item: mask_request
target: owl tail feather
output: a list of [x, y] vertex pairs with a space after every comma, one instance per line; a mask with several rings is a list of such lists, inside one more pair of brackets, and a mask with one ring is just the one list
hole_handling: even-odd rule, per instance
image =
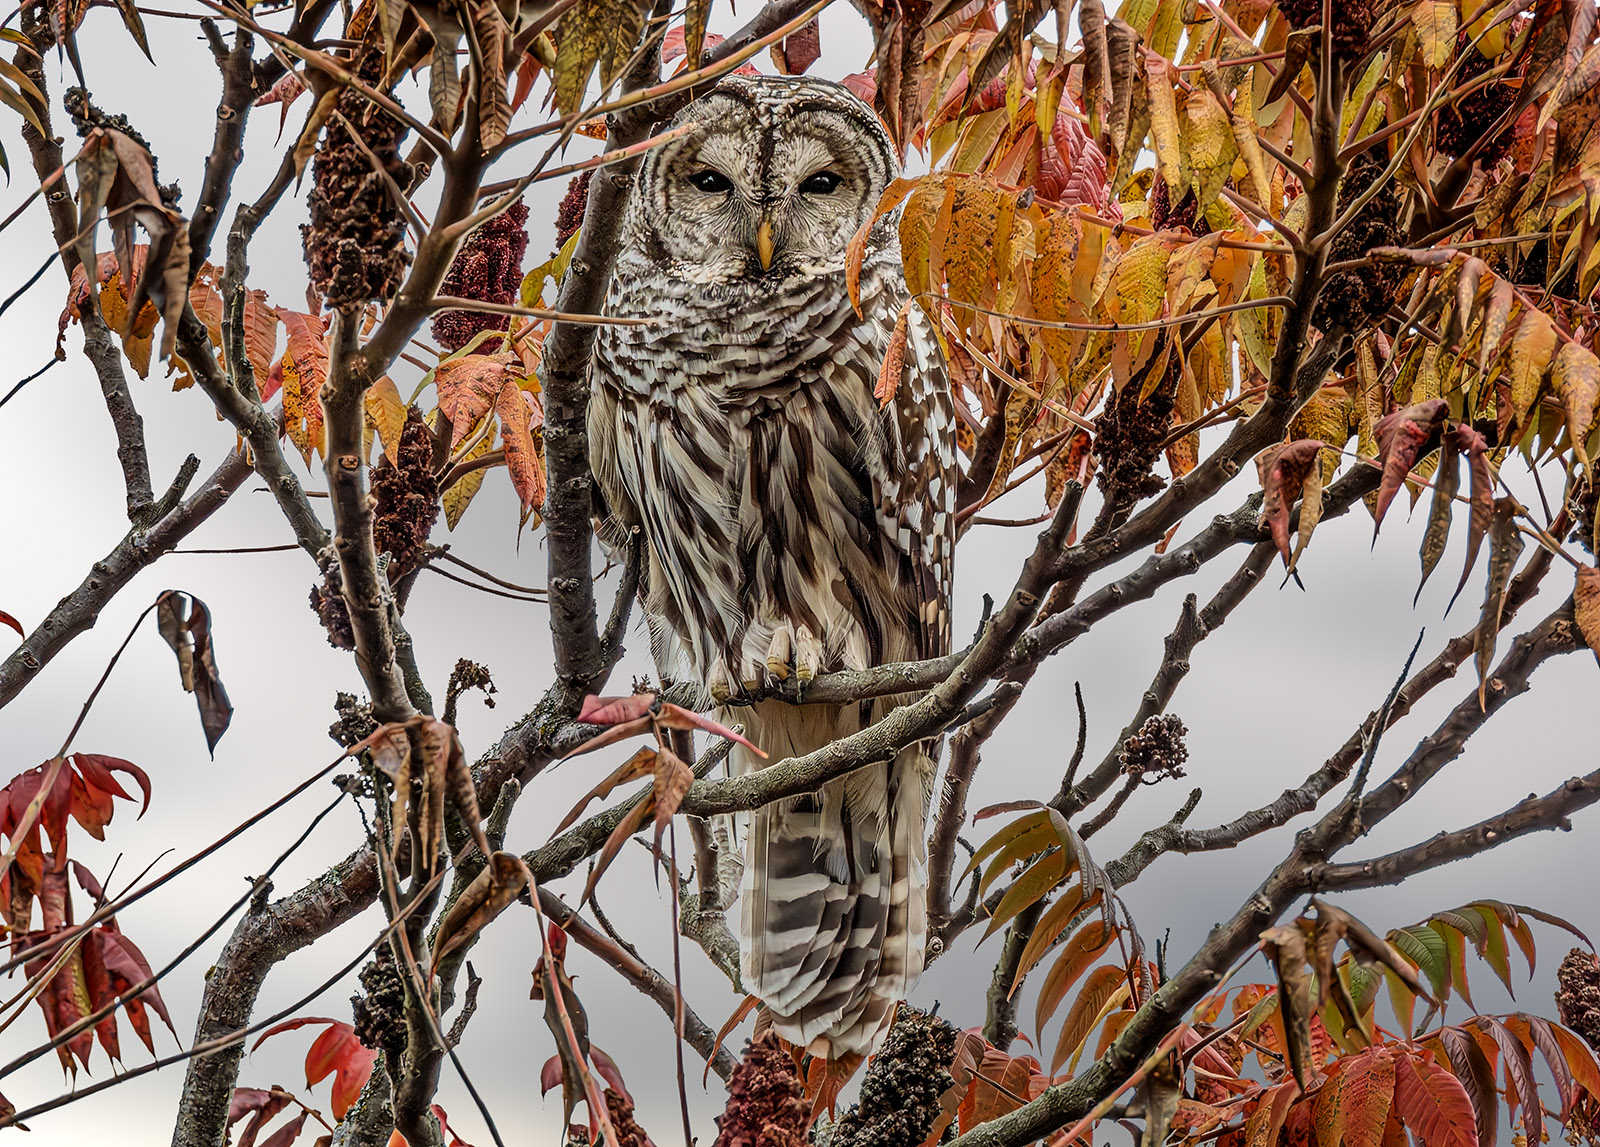
[[[745, 985], [767, 1005], [779, 1036], [826, 1059], [872, 1053], [881, 1041], [896, 1003], [912, 988], [922, 969], [926, 939], [926, 863], [923, 824], [926, 787], [932, 764], [922, 746], [912, 746], [891, 762], [872, 765], [825, 784], [820, 790], [771, 805], [752, 813], [742, 890], [741, 952]], [[768, 702], [740, 712], [753, 740], [771, 754], [770, 764], [815, 750], [862, 727], [857, 707], [836, 710]], [[754, 762], [736, 757], [735, 768], [747, 772]]]

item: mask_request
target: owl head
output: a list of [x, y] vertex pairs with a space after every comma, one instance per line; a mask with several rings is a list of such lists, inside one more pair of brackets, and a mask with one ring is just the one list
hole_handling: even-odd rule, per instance
[[892, 143], [870, 107], [842, 85], [813, 79], [733, 75], [679, 113], [674, 124], [696, 123], [697, 130], [650, 153], [644, 161], [629, 209], [624, 242], [632, 254], [679, 277], [705, 283], [782, 279], [790, 275], [829, 271], [842, 265], [848, 240], [869, 217], [897, 168]]

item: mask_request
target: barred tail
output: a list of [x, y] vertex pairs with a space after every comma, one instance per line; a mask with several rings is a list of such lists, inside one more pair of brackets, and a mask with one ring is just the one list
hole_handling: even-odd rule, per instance
[[[826, 784], [819, 791], [767, 806], [751, 815], [742, 897], [741, 947], [745, 985], [771, 1010], [779, 1036], [830, 1059], [874, 1051], [897, 1003], [913, 987], [923, 967], [926, 932], [925, 804], [933, 763], [924, 746], [911, 746], [891, 762], [872, 765]], [[767, 702], [732, 717], [745, 721], [748, 735], [777, 762], [815, 750], [862, 727], [858, 708], [832, 709]], [[735, 769], [750, 771], [752, 760], [736, 757]]]

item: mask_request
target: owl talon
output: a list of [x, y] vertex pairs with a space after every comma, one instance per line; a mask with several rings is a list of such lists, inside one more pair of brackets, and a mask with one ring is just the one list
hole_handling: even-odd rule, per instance
[[707, 688], [713, 701], [720, 705], [725, 703], [732, 697], [732, 691], [725, 670], [719, 666], [712, 671], [707, 682]]
[[794, 654], [793, 658], [797, 680], [802, 685], [809, 683], [816, 675], [820, 664], [822, 651], [820, 642], [805, 625], [795, 627], [794, 636]]
[[774, 631], [766, 658], [766, 664], [770, 678], [776, 682], [786, 681], [789, 676], [793, 645], [791, 632], [788, 626], [780, 626]]

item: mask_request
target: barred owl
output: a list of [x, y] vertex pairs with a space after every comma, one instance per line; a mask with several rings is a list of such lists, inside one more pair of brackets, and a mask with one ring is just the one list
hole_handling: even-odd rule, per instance
[[[817, 80], [731, 77], [679, 115], [699, 129], [654, 151], [645, 159], [626, 213], [609, 314], [653, 318], [652, 327], [602, 327], [595, 354], [589, 428], [594, 474], [610, 515], [602, 535], [643, 534], [645, 603], [658, 665], [722, 703], [794, 674], [801, 686], [818, 673], [942, 655], [948, 648], [955, 489], [954, 408], [938, 347], [918, 308], [910, 306], [904, 366], [895, 396], [882, 407], [873, 392], [907, 296], [893, 217], [872, 227], [861, 271], [859, 316], [846, 293], [846, 249], [896, 172], [895, 151], [872, 111], [844, 87]], [[748, 821], [740, 939], [745, 986], [767, 1004], [780, 1036], [835, 1059], [875, 1049], [895, 1006], [922, 972], [926, 934], [925, 819], [934, 769], [934, 746], [926, 743], [756, 812]], [[874, 722], [907, 697], [832, 706], [761, 702], [724, 713], [770, 755], [766, 763], [735, 747], [732, 768], [745, 772], [817, 750]]]

